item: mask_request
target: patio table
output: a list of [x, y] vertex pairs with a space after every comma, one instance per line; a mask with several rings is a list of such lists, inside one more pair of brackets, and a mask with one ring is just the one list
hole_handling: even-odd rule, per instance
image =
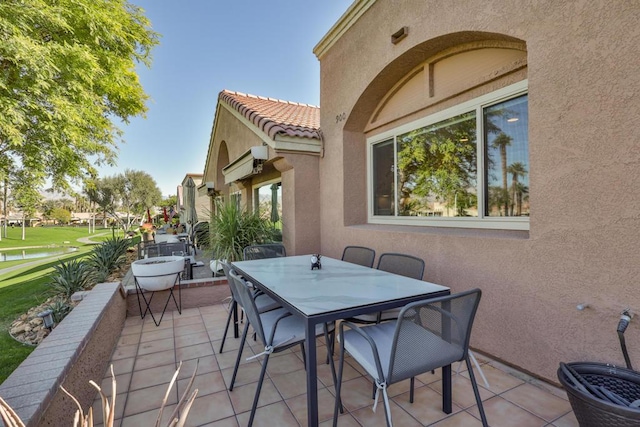
[[[401, 307], [411, 302], [450, 294], [450, 288], [326, 257], [321, 258], [322, 269], [311, 270], [311, 255], [296, 256], [232, 262], [234, 269], [261, 290], [277, 301], [293, 314], [298, 316], [304, 321], [306, 333], [305, 346], [306, 351], [307, 401], [308, 426], [318, 426], [318, 418], [316, 349], [315, 325], [368, 313], [373, 313], [388, 309]], [[443, 409], [445, 413], [451, 413], [451, 365], [442, 368], [443, 392]]]

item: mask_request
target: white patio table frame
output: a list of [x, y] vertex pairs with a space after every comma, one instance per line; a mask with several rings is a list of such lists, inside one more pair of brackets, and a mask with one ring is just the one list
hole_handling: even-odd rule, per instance
[[[317, 324], [343, 319], [362, 314], [371, 313], [403, 306], [414, 301], [438, 297], [450, 294], [450, 288], [326, 257], [321, 258], [322, 269], [311, 270], [311, 255], [305, 255], [246, 261], [232, 262], [233, 268], [245, 278], [303, 320], [306, 328], [306, 358], [308, 426], [318, 426], [317, 373], [317, 364], [315, 329]], [[443, 392], [443, 411], [451, 414], [451, 365], [442, 368]]]

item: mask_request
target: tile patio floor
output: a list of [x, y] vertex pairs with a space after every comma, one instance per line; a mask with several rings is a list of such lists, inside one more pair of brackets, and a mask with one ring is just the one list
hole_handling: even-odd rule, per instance
[[[234, 392], [227, 391], [240, 339], [227, 338], [223, 354], [218, 353], [227, 314], [227, 305], [220, 305], [185, 309], [181, 316], [176, 312], [167, 312], [160, 326], [156, 327], [148, 317], [143, 321], [138, 317], [128, 317], [117, 346], [111, 358], [117, 379], [116, 426], [153, 426], [160, 403], [179, 360], [184, 362], [176, 385], [170, 395], [164, 417], [169, 416], [194, 369], [196, 358], [200, 361], [194, 387], [200, 390], [188, 418], [187, 426], [246, 426], [260, 368], [259, 360], [243, 361]], [[548, 426], [565, 427], [578, 425], [563, 391], [535, 380], [496, 362], [477, 356], [490, 385], [488, 390], [476, 373], [490, 426]], [[447, 415], [442, 412], [440, 371], [424, 374], [417, 378], [415, 402], [411, 405], [408, 400], [408, 381], [389, 387], [393, 419], [395, 426], [481, 426], [466, 370], [457, 375], [453, 365], [453, 414]], [[299, 347], [272, 356], [263, 388], [254, 426], [306, 426], [306, 397], [305, 374]], [[338, 426], [385, 426], [384, 409], [380, 403], [376, 413], [372, 412], [371, 383], [357, 364], [349, 359], [345, 364], [343, 401], [346, 413], [339, 418]], [[330, 426], [334, 402], [334, 391], [329, 366], [323, 363], [326, 350], [323, 339], [318, 344], [319, 409], [321, 425]], [[263, 350], [251, 340], [245, 349], [246, 357]], [[95, 415], [101, 423], [101, 406], [97, 400], [94, 406]], [[102, 387], [110, 394], [110, 379], [104, 379]]]

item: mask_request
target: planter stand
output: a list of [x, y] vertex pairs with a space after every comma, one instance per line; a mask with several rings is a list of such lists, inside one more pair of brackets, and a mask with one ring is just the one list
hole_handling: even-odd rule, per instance
[[[181, 314], [181, 296], [180, 273], [173, 273], [169, 274], [165, 274], [152, 276], [134, 276], [134, 282], [135, 280], [137, 298], [142, 320], [146, 316], [147, 312], [150, 314], [156, 326], [159, 326], [171, 299], [173, 300], [179, 313]], [[151, 296], [147, 301], [144, 289], [139, 283], [138, 278], [168, 278], [168, 276], [174, 276], [174, 281], [172, 286], [168, 288], [169, 294], [160, 317], [157, 321], [150, 307], [152, 300], [156, 290], [151, 290]], [[178, 286], [178, 302], [176, 299], [173, 290], [176, 285]], [[146, 307], [143, 313], [142, 306], [140, 299], [141, 295]]]

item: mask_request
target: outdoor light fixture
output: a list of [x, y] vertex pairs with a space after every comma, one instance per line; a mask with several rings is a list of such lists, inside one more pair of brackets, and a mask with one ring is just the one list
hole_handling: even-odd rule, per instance
[[214, 182], [206, 182], [207, 195], [211, 197], [212, 197], [216, 196], [216, 192]]
[[53, 312], [52, 310], [46, 310], [36, 315], [39, 317], [43, 319], [44, 327], [51, 331], [54, 325]]

